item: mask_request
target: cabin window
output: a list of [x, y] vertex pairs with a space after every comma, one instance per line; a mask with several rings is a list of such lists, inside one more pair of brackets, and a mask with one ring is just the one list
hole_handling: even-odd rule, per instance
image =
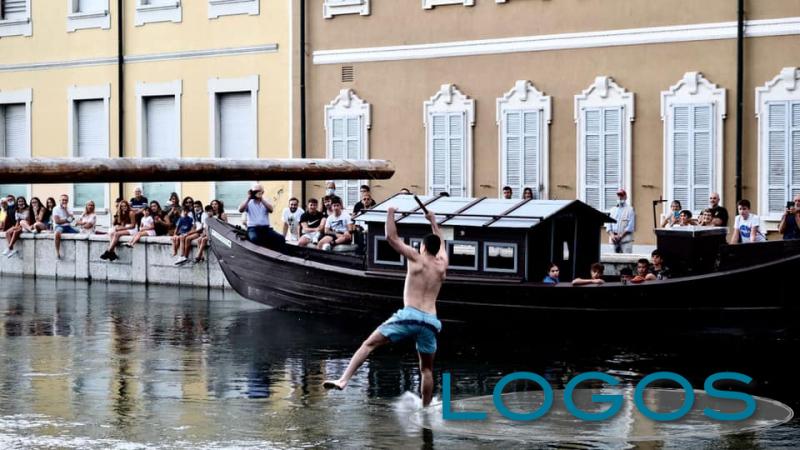
[[475, 242], [453, 241], [448, 243], [449, 266], [454, 269], [469, 270], [478, 270], [478, 244]]
[[403, 266], [406, 259], [392, 248], [388, 240], [384, 237], [380, 237], [376, 236], [375, 243], [374, 259], [375, 263], [380, 264]]
[[416, 238], [412, 238], [414, 239], [410, 239], [410, 246], [419, 253], [421, 252], [422, 239]]
[[488, 272], [502, 272], [517, 273], [517, 244], [505, 243], [490, 243], [488, 242], [484, 244], [484, 270]]

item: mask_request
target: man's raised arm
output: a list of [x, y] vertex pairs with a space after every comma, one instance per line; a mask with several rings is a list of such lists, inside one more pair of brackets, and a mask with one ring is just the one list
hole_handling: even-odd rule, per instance
[[394, 217], [397, 209], [393, 207], [387, 208], [386, 233], [386, 238], [392, 248], [400, 254], [410, 260], [415, 261], [420, 257], [419, 253], [411, 247], [405, 244], [403, 240], [399, 237]]

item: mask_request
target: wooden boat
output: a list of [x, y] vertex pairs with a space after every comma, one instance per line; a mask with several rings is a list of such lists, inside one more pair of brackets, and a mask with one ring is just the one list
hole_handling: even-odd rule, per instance
[[[533, 326], [546, 323], [563, 325], [575, 321], [602, 321], [621, 318], [647, 318], [647, 323], [731, 314], [747, 318], [795, 309], [795, 278], [800, 268], [800, 241], [780, 241], [740, 245], [724, 245], [726, 229], [697, 228], [657, 232], [659, 243], [668, 265], [674, 261], [674, 278], [634, 284], [611, 278], [604, 285], [575, 287], [566, 282], [555, 286], [541, 283], [551, 260], [561, 267], [561, 280], [570, 280], [575, 276], [588, 277], [589, 266], [600, 259], [600, 225], [611, 220], [607, 215], [579, 201], [532, 201], [438, 197], [424, 197], [425, 206], [436, 213], [450, 252], [450, 268], [437, 303], [438, 315], [445, 320], [501, 325], [517, 321]], [[346, 253], [332, 252], [289, 245], [279, 251], [257, 246], [247, 241], [242, 230], [216, 220], [210, 222], [211, 246], [229, 283], [241, 296], [283, 310], [356, 315], [382, 319], [401, 306], [406, 262], [388, 246], [384, 236], [385, 209], [391, 206], [398, 207], [398, 234], [414, 247], [431, 229], [411, 196], [398, 194], [356, 218], [368, 228], [360, 251]]]

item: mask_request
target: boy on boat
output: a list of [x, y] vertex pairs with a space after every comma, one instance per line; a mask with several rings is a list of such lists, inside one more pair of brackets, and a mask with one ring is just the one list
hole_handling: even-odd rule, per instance
[[426, 211], [425, 215], [431, 224], [432, 233], [424, 237], [419, 252], [405, 243], [398, 235], [394, 217], [397, 208], [387, 208], [386, 237], [391, 246], [408, 260], [408, 268], [404, 291], [404, 308], [397, 311], [392, 317], [377, 328], [362, 344], [351, 360], [346, 370], [338, 380], [327, 380], [322, 385], [328, 389], [344, 389], [353, 375], [373, 350], [390, 342], [394, 343], [409, 338], [414, 338], [419, 356], [421, 375], [421, 393], [424, 407], [431, 403], [433, 388], [433, 362], [436, 349], [436, 336], [441, 329], [441, 323], [436, 316], [436, 300], [448, 267], [448, 256], [434, 213]]

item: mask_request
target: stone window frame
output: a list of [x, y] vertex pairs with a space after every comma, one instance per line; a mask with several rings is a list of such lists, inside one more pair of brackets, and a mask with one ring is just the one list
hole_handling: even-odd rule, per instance
[[179, 23], [182, 22], [182, 0], [175, 0], [166, 5], [151, 5], [146, 2], [149, 0], [136, 0], [135, 26], [142, 26], [148, 23], [167, 22]]
[[459, 113], [464, 114], [463, 135], [465, 152], [463, 169], [465, 180], [464, 188], [466, 197], [472, 196], [473, 190], [474, 139], [473, 134], [475, 123], [475, 100], [462, 93], [454, 84], [443, 84], [435, 94], [423, 104], [423, 124], [426, 130], [426, 150], [425, 169], [426, 179], [425, 187], [428, 194], [432, 192], [433, 167], [432, 163], [433, 157], [432, 139], [433, 133], [433, 115], [437, 113]]
[[337, 15], [354, 14], [358, 14], [363, 16], [370, 15], [370, 0], [341, 0], [335, 3], [331, 0], [324, 0], [323, 5], [323, 17], [326, 19], [330, 19]]
[[[357, 117], [361, 117], [360, 141], [362, 152], [362, 159], [369, 159], [370, 152], [369, 145], [369, 131], [371, 127], [371, 104], [363, 100], [351, 89], [341, 89], [337, 97], [324, 107], [324, 122], [325, 132], [326, 154], [326, 158], [333, 158], [333, 128], [331, 122], [333, 119], [337, 119]], [[337, 190], [346, 207], [352, 207], [348, 201], [347, 184], [337, 184]], [[353, 183], [358, 187], [361, 185], [368, 184], [368, 180], [347, 180]]]
[[[26, 112], [26, 124], [27, 128], [26, 133], [26, 148], [28, 156], [32, 158], [32, 114], [31, 110], [32, 104], [32, 88], [25, 88], [27, 89], [22, 89], [10, 91], [0, 90], [0, 105], [25, 103]], [[32, 186], [29, 182], [26, 186], [26, 198], [30, 198], [32, 194]]]
[[0, 37], [23, 36], [32, 36], [32, 23], [31, 0], [26, 0], [26, 9], [27, 17], [16, 19], [0, 19]]
[[[81, 86], [73, 85], [68, 88], [68, 144], [67, 142], [69, 159], [76, 157], [78, 136], [76, 130], [77, 120], [77, 101], [84, 100], [103, 100], [104, 108], [106, 143], [106, 147], [107, 157], [110, 157], [111, 126], [110, 119], [110, 105], [111, 87], [109, 82], [105, 84], [90, 86]], [[96, 208], [96, 212], [99, 216], [111, 213], [110, 200], [110, 187], [109, 183], [104, 183], [104, 208]], [[73, 205], [75, 197], [74, 188], [74, 184], [70, 184], [69, 193], [71, 209], [82, 205]]]
[[77, 9], [79, 0], [68, 0], [67, 28], [67, 32], [73, 32], [82, 29], [100, 28], [101, 29], [110, 29], [110, 17], [109, 0], [104, 0], [106, 6], [102, 9], [97, 11], [78, 12]]

